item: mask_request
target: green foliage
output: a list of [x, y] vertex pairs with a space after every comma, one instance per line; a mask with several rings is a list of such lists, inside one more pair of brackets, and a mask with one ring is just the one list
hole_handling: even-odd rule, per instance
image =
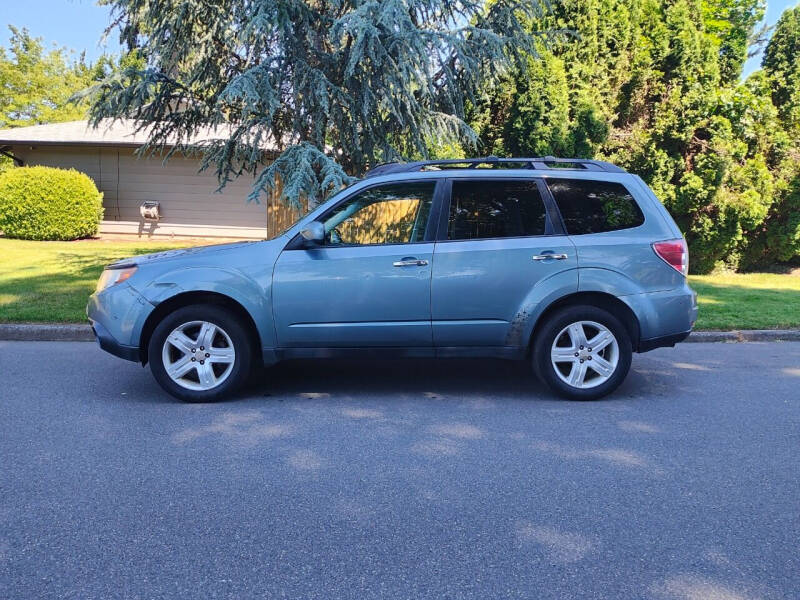
[[94, 63], [87, 63], [83, 54], [74, 60], [65, 49], [55, 47], [46, 51], [42, 38], [33, 38], [27, 30], [9, 26], [11, 34], [9, 48], [0, 47], [0, 129], [83, 119], [87, 117], [89, 100], [79, 95], [82, 91], [99, 81], [132, 66], [143, 66], [136, 53], [129, 53], [118, 59], [104, 54]]
[[533, 32], [541, 28], [573, 29], [578, 37], [566, 37], [539, 51], [541, 59], [530, 66], [528, 73], [512, 72], [500, 85], [484, 94], [470, 117], [484, 144], [496, 155], [545, 154], [607, 158], [642, 176], [672, 213], [689, 242], [693, 272], [707, 272], [719, 265], [753, 267], [772, 260], [786, 260], [800, 252], [797, 242], [798, 208], [791, 184], [800, 144], [797, 133], [791, 133], [800, 71], [796, 17], [784, 16], [767, 50], [764, 70], [739, 83], [742, 66], [765, 6], [761, 0], [565, 0], [554, 7], [553, 13], [528, 24]]
[[702, 0], [703, 21], [706, 32], [711, 36], [719, 49], [719, 62], [721, 77], [726, 84], [735, 84], [740, 77], [744, 63], [747, 58], [749, 47], [755, 32], [755, 27], [764, 15], [766, 4], [765, 0]]
[[80, 119], [85, 117], [87, 107], [67, 102], [73, 93], [91, 84], [91, 70], [81, 61], [70, 65], [64, 50], [59, 48], [46, 51], [41, 39], [31, 37], [27, 30], [10, 27], [12, 33], [8, 49], [0, 47], [0, 128], [14, 127]]
[[772, 89], [772, 98], [786, 129], [796, 136], [800, 136], [800, 6], [786, 10], [781, 16], [765, 51], [762, 66], [770, 78]]
[[[314, 2], [310, 0], [168, 0], [160, 3], [137, 0], [105, 0], [112, 7], [124, 41], [141, 55], [146, 67], [126, 69], [97, 85], [91, 118], [135, 118], [151, 136], [143, 152], [164, 150], [175, 138], [180, 143], [170, 151], [201, 152], [204, 168], [214, 168], [222, 184], [246, 172], [257, 176], [251, 199], [257, 198], [262, 190], [281, 189], [280, 198], [291, 204], [328, 194], [375, 163], [406, 157], [430, 155], [430, 146], [473, 145], [476, 136], [463, 120], [466, 105], [483, 86], [525, 59], [523, 53], [534, 55], [533, 37], [526, 32], [522, 21], [542, 16], [538, 0], [461, 0], [377, 0], [362, 2]], [[192, 147], [187, 140], [211, 127], [225, 133], [201, 147]], [[263, 149], [270, 144], [280, 153], [274, 164], [265, 167]]]
[[0, 174], [0, 228], [6, 237], [33, 240], [71, 240], [93, 236], [97, 233], [98, 225], [103, 213], [102, 195], [88, 176], [72, 169], [68, 170], [36, 166], [10, 169]]

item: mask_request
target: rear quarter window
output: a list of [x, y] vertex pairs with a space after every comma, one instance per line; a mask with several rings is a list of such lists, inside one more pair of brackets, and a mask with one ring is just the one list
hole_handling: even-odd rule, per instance
[[577, 235], [613, 231], [638, 227], [644, 223], [644, 215], [632, 195], [621, 183], [601, 181], [547, 178], [546, 181], [560, 211], [568, 234]]

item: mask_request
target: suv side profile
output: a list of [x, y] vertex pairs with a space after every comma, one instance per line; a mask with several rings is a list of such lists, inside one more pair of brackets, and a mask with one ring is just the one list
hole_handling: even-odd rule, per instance
[[504, 159], [492, 158], [386, 164], [316, 208], [273, 239], [170, 251], [136, 257], [108, 265], [88, 303], [87, 314], [101, 348], [123, 358], [148, 364], [158, 384], [175, 397], [192, 402], [219, 400], [242, 386], [255, 362], [268, 366], [284, 359], [336, 357], [489, 357], [530, 361], [535, 374], [558, 394], [572, 399], [593, 400], [614, 391], [627, 375], [633, 353], [676, 344], [688, 336], [697, 318], [696, 294], [687, 285], [688, 254], [684, 238], [666, 210], [642, 179], [607, 162], [547, 157]]

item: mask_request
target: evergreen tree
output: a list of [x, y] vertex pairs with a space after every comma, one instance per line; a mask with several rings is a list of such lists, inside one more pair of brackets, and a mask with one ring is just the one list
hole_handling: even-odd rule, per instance
[[[535, 54], [532, 37], [525, 31], [522, 20], [541, 17], [541, 7], [536, 0], [463, 0], [455, 3], [448, 0], [165, 0], [157, 3], [138, 0], [107, 0], [121, 29], [122, 40], [142, 55], [147, 68], [128, 70], [96, 87], [92, 118], [134, 118], [151, 133], [145, 151], [165, 150], [167, 140], [178, 139], [177, 151], [199, 150], [204, 156], [203, 166], [215, 168], [222, 184], [246, 171], [257, 175], [250, 199], [257, 200], [262, 191], [280, 190], [281, 199], [296, 205], [305, 197], [318, 197], [338, 189], [352, 176], [379, 162], [429, 154], [431, 144], [473, 143], [474, 133], [463, 120], [465, 104], [485, 82], [492, 80], [513, 64], [522, 64], [524, 53]], [[191, 148], [187, 140], [209, 127], [223, 133], [200, 148]], [[263, 149], [267, 144], [277, 147], [279, 155], [269, 166], [263, 166]]]
[[[514, 72], [498, 87], [484, 93], [472, 120], [483, 141], [497, 154], [554, 154], [607, 158], [642, 176], [672, 213], [688, 240], [694, 272], [707, 272], [719, 264], [749, 266], [776, 254], [774, 235], [768, 245], [765, 231], [778, 226], [774, 213], [788, 184], [786, 165], [793, 139], [785, 135], [770, 96], [769, 79], [759, 74], [740, 84], [741, 70], [764, 5], [761, 0], [564, 0], [548, 15], [529, 24], [532, 31], [542, 28], [575, 30], [576, 34], [540, 50], [541, 59], [527, 76]], [[785, 250], [779, 253], [784, 258], [795, 251]]]
[[778, 108], [782, 120], [786, 129], [800, 136], [800, 6], [786, 10], [781, 16], [765, 51], [762, 66], [769, 76], [771, 81], [773, 101]]
[[755, 230], [752, 240], [744, 257], [744, 265], [748, 267], [764, 266], [777, 261], [790, 261], [800, 255], [800, 5], [783, 13], [767, 46], [762, 63], [763, 72], [754, 74], [751, 80], [757, 80], [764, 96], [771, 97], [777, 117], [764, 124], [770, 128], [767, 136], [771, 143], [771, 159], [775, 182], [773, 195], [774, 200], [761, 227]]
[[727, 84], [735, 84], [740, 76], [754, 37], [756, 25], [763, 18], [765, 10], [765, 0], [703, 0], [703, 21], [707, 32], [713, 37], [719, 48], [719, 67], [722, 80]]

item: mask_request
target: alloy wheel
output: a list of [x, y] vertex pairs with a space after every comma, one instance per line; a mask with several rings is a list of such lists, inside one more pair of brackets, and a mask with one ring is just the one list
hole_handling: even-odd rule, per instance
[[191, 321], [178, 326], [167, 336], [162, 348], [162, 362], [167, 375], [177, 384], [189, 390], [205, 391], [215, 388], [224, 382], [232, 372], [236, 356], [234, 345], [229, 335], [219, 326], [207, 321]]
[[616, 370], [620, 354], [617, 339], [607, 327], [594, 321], [577, 321], [563, 328], [555, 338], [551, 348], [551, 362], [558, 377], [569, 386], [580, 389], [592, 388], [602, 384], [610, 378]]

